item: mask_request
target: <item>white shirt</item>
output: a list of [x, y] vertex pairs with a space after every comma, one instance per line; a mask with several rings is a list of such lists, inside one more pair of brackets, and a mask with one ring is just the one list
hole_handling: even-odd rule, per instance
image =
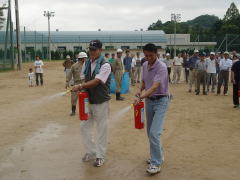
[[[94, 77], [98, 79], [104, 84], [105, 84], [108, 78], [111, 73], [111, 65], [108, 63], [106, 63], [102, 65], [100, 69], [99, 74], [98, 74]], [[91, 74], [93, 73], [96, 67], [96, 60], [92, 62], [91, 60]]]
[[28, 76], [29, 80], [33, 80], [34, 78], [34, 72], [30, 72], [32, 73], [28, 73]]
[[133, 69], [136, 65], [136, 58], [132, 58], [131, 68], [132, 67]]
[[36, 60], [34, 64], [35, 68], [35, 72], [38, 73], [43, 73], [43, 70], [42, 66], [44, 66], [43, 61], [41, 60]]
[[232, 60], [228, 59], [221, 59], [220, 61], [219, 68], [220, 66], [220, 70], [230, 71], [230, 69], [232, 66]]
[[207, 66], [207, 73], [216, 73], [216, 60], [215, 59], [211, 60], [212, 59], [208, 59], [206, 60]]
[[182, 65], [183, 62], [183, 58], [182, 57], [178, 58], [180, 57], [175, 57], [173, 62], [175, 66], [179, 66]]

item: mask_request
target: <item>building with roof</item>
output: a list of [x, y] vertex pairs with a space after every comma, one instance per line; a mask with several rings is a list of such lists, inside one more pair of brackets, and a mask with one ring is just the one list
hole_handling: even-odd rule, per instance
[[[106, 51], [113, 51], [119, 48], [123, 49], [123, 50], [127, 49], [136, 50], [136, 51], [141, 50], [143, 46], [147, 43], [154, 43], [161, 52], [167, 47], [171, 48], [174, 47], [174, 34], [166, 34], [160, 30], [155, 30], [153, 31], [57, 31], [51, 32], [51, 50], [59, 50], [60, 52], [69, 51], [78, 52], [82, 50], [87, 50], [88, 45], [91, 40], [98, 39], [103, 42], [103, 49]], [[27, 31], [21, 33], [22, 50], [26, 50], [26, 52], [37, 50], [47, 52], [48, 42], [48, 31]], [[216, 44], [216, 42], [190, 42], [190, 34], [176, 34], [176, 45], [177, 49], [199, 49], [207, 47], [214, 47]], [[0, 49], [4, 49], [5, 37], [4, 39], [5, 31], [0, 31]], [[13, 40], [16, 45], [16, 37], [14, 36]]]
[[[165, 49], [167, 40], [166, 35], [163, 31], [64, 31], [60, 32], [56, 31], [51, 33], [51, 50], [69, 50], [74, 51], [83, 50], [87, 49], [88, 45], [91, 40], [98, 39], [103, 42], [103, 49], [108, 50], [112, 50], [120, 48], [125, 49], [141, 49], [144, 44], [149, 43], [154, 43], [161, 49]], [[33, 48], [37, 50], [41, 50], [48, 47], [48, 31], [40, 31], [36, 32], [32, 31], [28, 31], [26, 32], [21, 32], [21, 36], [22, 48], [30, 49]], [[0, 32], [0, 48], [3, 48], [4, 42], [4, 36], [3, 32]], [[14, 36], [14, 43], [16, 41]]]

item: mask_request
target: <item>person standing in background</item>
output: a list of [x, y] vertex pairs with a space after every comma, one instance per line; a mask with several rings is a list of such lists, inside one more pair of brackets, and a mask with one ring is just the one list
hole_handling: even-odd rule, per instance
[[203, 95], [207, 95], [206, 89], [206, 85], [207, 69], [207, 64], [205, 60], [205, 55], [206, 54], [202, 53], [200, 55], [200, 61], [199, 59], [196, 63], [197, 79], [197, 88], [196, 95], [199, 95], [200, 91], [200, 85], [202, 82], [203, 86]]
[[75, 63], [70, 59], [72, 58], [68, 55], [67, 54], [66, 59], [63, 63], [63, 67], [65, 68], [66, 75], [67, 77], [67, 75], [71, 69], [71, 66]]
[[232, 62], [233, 64], [238, 61], [239, 61], [239, 59], [237, 55], [233, 55], [233, 59]]
[[185, 71], [185, 79], [186, 83], [188, 83], [189, 77], [189, 69], [190, 71], [189, 64], [189, 58], [188, 54], [184, 53], [183, 56], [183, 67]]
[[196, 48], [194, 51], [194, 55], [189, 59], [189, 70], [190, 68], [189, 75], [189, 88], [188, 92], [192, 92], [192, 87], [194, 83], [195, 89], [195, 93], [197, 88], [197, 84], [196, 77], [197, 79], [196, 63], [199, 59], [200, 61], [199, 56], [199, 52]]
[[[44, 65], [42, 60], [41, 60], [39, 56], [36, 56], [36, 59], [34, 65], [35, 69], [36, 81], [36, 85], [39, 86], [40, 83], [42, 85], [40, 86], [43, 86], [43, 67]], [[40, 79], [40, 82], [39, 84], [39, 82]]]
[[112, 63], [112, 67], [116, 83], [116, 99], [117, 101], [121, 101], [125, 99], [122, 97], [121, 96], [121, 90], [122, 82], [123, 72], [122, 55], [123, 52], [122, 49], [117, 49], [117, 57], [113, 64]]
[[[82, 83], [83, 79], [83, 77], [81, 77], [83, 66], [84, 63], [87, 57], [87, 54], [84, 52], [80, 52], [79, 55], [78, 60], [79, 61], [72, 65], [70, 70], [67, 74], [66, 81], [66, 85], [65, 87], [66, 89], [70, 87], [70, 81], [73, 80], [73, 84], [71, 85], [78, 85]], [[70, 115], [70, 116], [74, 116], [76, 113], [76, 109], [77, 101], [78, 97], [77, 92], [71, 91], [71, 107], [72, 111]]]
[[239, 99], [240, 97], [238, 92], [240, 91], [240, 61], [238, 61], [234, 63], [231, 69], [231, 78], [233, 85], [233, 100], [234, 108], [240, 108], [239, 101]]
[[28, 77], [29, 83], [29, 87], [33, 87], [34, 73], [32, 68], [29, 69]]
[[125, 72], [128, 72], [129, 74], [130, 79], [131, 77], [131, 84], [133, 85], [134, 84], [132, 80], [133, 79], [132, 75], [133, 77], [132, 72], [132, 57], [130, 57], [130, 51], [128, 50], [126, 50], [126, 55], [124, 59], [123, 60], [123, 61]]
[[109, 58], [109, 63], [112, 65], [115, 61], [116, 60], [115, 57], [115, 53], [112, 53], [111, 56], [110, 60]]
[[131, 78], [132, 86], [134, 86], [136, 82], [136, 61], [135, 56], [132, 52], [131, 56], [132, 60], [132, 65], [131, 63], [132, 68], [131, 66], [132, 76]]
[[228, 90], [229, 74], [230, 69], [232, 66], [232, 60], [229, 59], [229, 52], [225, 51], [227, 52], [224, 52], [224, 59], [221, 59], [219, 64], [220, 70], [218, 86], [217, 91], [217, 95], [220, 95], [221, 91], [221, 86], [224, 85], [224, 96], [227, 96]]
[[173, 62], [174, 70], [173, 79], [173, 83], [180, 83], [181, 74], [182, 70], [183, 58], [180, 56], [183, 54], [179, 53], [177, 57], [175, 57]]
[[163, 62], [166, 64], [168, 72], [169, 82], [170, 84], [171, 82], [171, 75], [170, 77], [171, 74], [172, 62], [170, 58], [170, 54], [168, 52], [166, 55], [166, 58]]
[[105, 53], [105, 58], [104, 56], [105, 61], [109, 62], [109, 53]]
[[210, 57], [211, 58], [207, 59], [206, 64], [207, 62], [207, 90], [209, 93], [209, 88], [211, 82], [212, 86], [211, 92], [215, 93], [213, 92], [215, 92], [216, 80], [216, 65], [217, 63], [215, 57], [215, 53], [213, 52], [210, 53]]
[[139, 82], [140, 84], [141, 72], [141, 61], [140, 52], [137, 52], [136, 55], [137, 56], [136, 59], [136, 76], [135, 76], [138, 84]]
[[163, 56], [159, 59], [163, 62], [166, 60], [166, 55], [164, 54], [161, 55]]

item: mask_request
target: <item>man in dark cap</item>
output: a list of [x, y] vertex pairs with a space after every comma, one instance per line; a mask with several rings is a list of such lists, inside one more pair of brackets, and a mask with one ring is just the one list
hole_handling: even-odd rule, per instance
[[[110, 89], [110, 82], [111, 66], [104, 58], [101, 54], [102, 50], [102, 43], [98, 40], [94, 40], [90, 42], [89, 49], [89, 59], [85, 63], [84, 75], [85, 83], [78, 85], [74, 86], [73, 91], [77, 91], [85, 89], [89, 95], [89, 119], [86, 121], [82, 121], [80, 129], [82, 136], [82, 140], [86, 150], [86, 153], [83, 158], [82, 157], [83, 162], [87, 162], [95, 158], [94, 166], [99, 167], [103, 165], [105, 160], [105, 156], [107, 147], [108, 118], [109, 111]], [[94, 134], [93, 129], [96, 122], [96, 138], [94, 142], [92, 135]]]

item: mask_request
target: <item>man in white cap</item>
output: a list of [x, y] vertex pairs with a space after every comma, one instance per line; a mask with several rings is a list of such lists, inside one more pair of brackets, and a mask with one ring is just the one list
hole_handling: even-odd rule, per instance
[[174, 72], [173, 77], [173, 83], [180, 83], [180, 81], [182, 69], [183, 60], [182, 55], [180, 52], [177, 57], [174, 58], [173, 63]]
[[137, 83], [140, 83], [141, 73], [141, 61], [140, 52], [137, 52], [136, 55], [136, 75]]
[[[82, 74], [83, 65], [87, 57], [87, 54], [84, 52], [80, 52], [78, 58], [78, 62], [77, 62], [73, 65], [72, 65], [70, 70], [67, 75], [66, 82], [66, 89], [70, 87], [69, 83], [73, 78], [73, 85], [77, 85], [81, 84], [83, 80], [80, 75]], [[71, 105], [72, 111], [70, 115], [70, 116], [74, 116], [76, 113], [76, 109], [77, 101], [78, 97], [77, 92], [72, 91], [71, 94]]]
[[215, 53], [213, 52], [210, 53], [210, 57], [211, 58], [207, 59], [206, 64], [207, 62], [207, 90], [209, 93], [209, 87], [211, 83], [212, 85], [211, 92], [215, 93], [213, 92], [215, 92], [216, 80], [216, 62], [217, 64], [215, 57]]
[[218, 86], [217, 91], [217, 95], [220, 95], [221, 91], [221, 86], [224, 85], [224, 95], [227, 96], [228, 88], [229, 76], [229, 72], [232, 66], [232, 60], [229, 59], [229, 52], [225, 51], [227, 52], [224, 52], [224, 58], [220, 60], [219, 66], [220, 70]]
[[166, 64], [168, 72], [169, 82], [171, 82], [171, 76], [170, 78], [171, 72], [172, 62], [170, 58], [170, 54], [168, 52], [166, 55], [166, 59], [165, 59], [162, 61]]
[[192, 86], [194, 83], [195, 87], [195, 93], [197, 89], [197, 77], [196, 62], [201, 59], [199, 57], [199, 52], [196, 48], [194, 51], [194, 55], [189, 59], [189, 70], [190, 68], [189, 75], [189, 92], [192, 92]]
[[121, 96], [121, 92], [120, 94], [122, 81], [123, 72], [124, 68], [123, 70], [122, 55], [123, 52], [122, 49], [117, 49], [117, 57], [112, 66], [113, 67], [113, 71], [116, 83], [116, 100], [121, 101], [125, 99], [122, 97]]

